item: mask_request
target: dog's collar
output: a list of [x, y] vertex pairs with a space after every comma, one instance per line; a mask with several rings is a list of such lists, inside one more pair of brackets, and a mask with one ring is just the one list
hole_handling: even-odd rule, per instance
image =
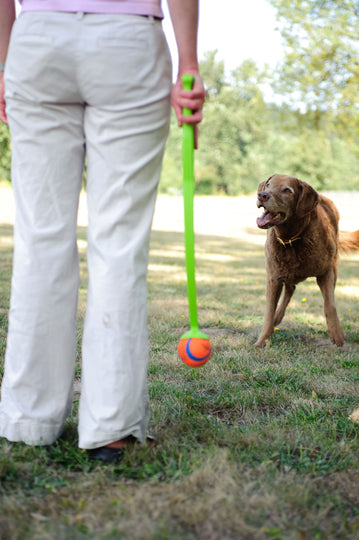
[[298, 233], [288, 240], [283, 240], [280, 236], [276, 236], [277, 240], [282, 246], [287, 247], [288, 245], [293, 248], [293, 242], [294, 242], [301, 239], [301, 236], [306, 229], [310, 222], [310, 216], [307, 216], [304, 222], [302, 227]]
[[285, 247], [288, 245], [292, 247], [293, 247], [292, 244], [293, 242], [300, 239], [301, 238], [299, 235], [295, 235], [294, 237], [290, 239], [285, 241], [280, 237], [278, 236], [276, 237], [279, 243]]

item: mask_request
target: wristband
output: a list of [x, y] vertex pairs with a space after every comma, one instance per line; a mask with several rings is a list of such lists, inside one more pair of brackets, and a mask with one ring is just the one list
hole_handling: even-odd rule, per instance
[[5, 68], [5, 62], [1, 63], [0, 64], [0, 72], [3, 72]]

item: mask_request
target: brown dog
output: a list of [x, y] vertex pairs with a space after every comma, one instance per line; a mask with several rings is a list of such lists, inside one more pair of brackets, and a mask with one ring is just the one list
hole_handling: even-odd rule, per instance
[[[312, 276], [316, 278], [324, 299], [324, 308], [330, 340], [338, 346], [344, 345], [344, 334], [338, 319], [334, 296], [338, 265], [338, 250], [347, 251], [359, 250], [359, 230], [351, 233], [338, 233], [339, 213], [333, 202], [319, 193], [307, 183], [291, 176], [276, 174], [259, 184], [257, 196], [257, 206], [265, 208], [263, 215], [256, 220], [259, 228], [268, 229], [265, 248], [267, 279], [266, 292], [266, 309], [262, 331], [255, 345], [257, 347], [264, 347], [272, 335], [275, 327], [282, 321], [287, 306], [294, 292], [296, 284]], [[278, 309], [277, 307], [284, 285], [284, 294]]]

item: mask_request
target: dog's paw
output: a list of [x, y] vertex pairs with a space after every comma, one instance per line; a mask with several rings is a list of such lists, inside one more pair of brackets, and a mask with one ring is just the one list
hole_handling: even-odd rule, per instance
[[334, 344], [339, 347], [342, 347], [345, 343], [345, 337], [343, 332], [341, 331], [334, 333], [330, 333], [329, 338], [330, 336], [330, 341]]
[[331, 342], [337, 346], [337, 347], [341, 347], [345, 344], [345, 340], [340, 338], [341, 339], [335, 338], [337, 339], [331, 339]]
[[266, 347], [269, 343], [269, 339], [265, 339], [263, 340], [258, 340], [254, 345], [254, 347], [258, 348], [262, 348]]

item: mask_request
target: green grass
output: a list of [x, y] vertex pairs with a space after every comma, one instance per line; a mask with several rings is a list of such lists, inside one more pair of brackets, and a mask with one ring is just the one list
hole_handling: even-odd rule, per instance
[[[253, 346], [262, 324], [265, 298], [265, 276], [263, 246], [240, 238], [196, 235], [198, 311], [201, 328], [209, 335], [215, 352], [208, 364], [196, 370], [187, 367], [178, 359], [176, 349], [179, 338], [189, 327], [182, 233], [156, 230], [152, 236], [148, 287], [151, 360], [149, 370], [149, 385], [152, 407], [151, 429], [160, 437], [154, 447], [133, 447], [120, 465], [93, 465], [85, 452], [77, 448], [77, 391], [72, 412], [62, 438], [50, 448], [40, 448], [0, 441], [0, 540], [34, 539], [208, 540], [267, 539], [296, 540], [359, 539], [359, 426], [347, 418], [359, 404], [359, 255], [342, 257], [336, 295], [338, 312], [347, 337], [346, 345], [339, 349], [329, 343], [320, 292], [313, 279], [299, 285], [283, 321], [266, 350], [257, 350]], [[11, 275], [12, 228], [3, 224], [0, 229], [0, 370], [4, 359]], [[80, 379], [81, 338], [86, 299], [87, 270], [85, 253], [86, 230], [79, 229], [81, 278], [78, 331], [78, 364], [75, 376]]]

